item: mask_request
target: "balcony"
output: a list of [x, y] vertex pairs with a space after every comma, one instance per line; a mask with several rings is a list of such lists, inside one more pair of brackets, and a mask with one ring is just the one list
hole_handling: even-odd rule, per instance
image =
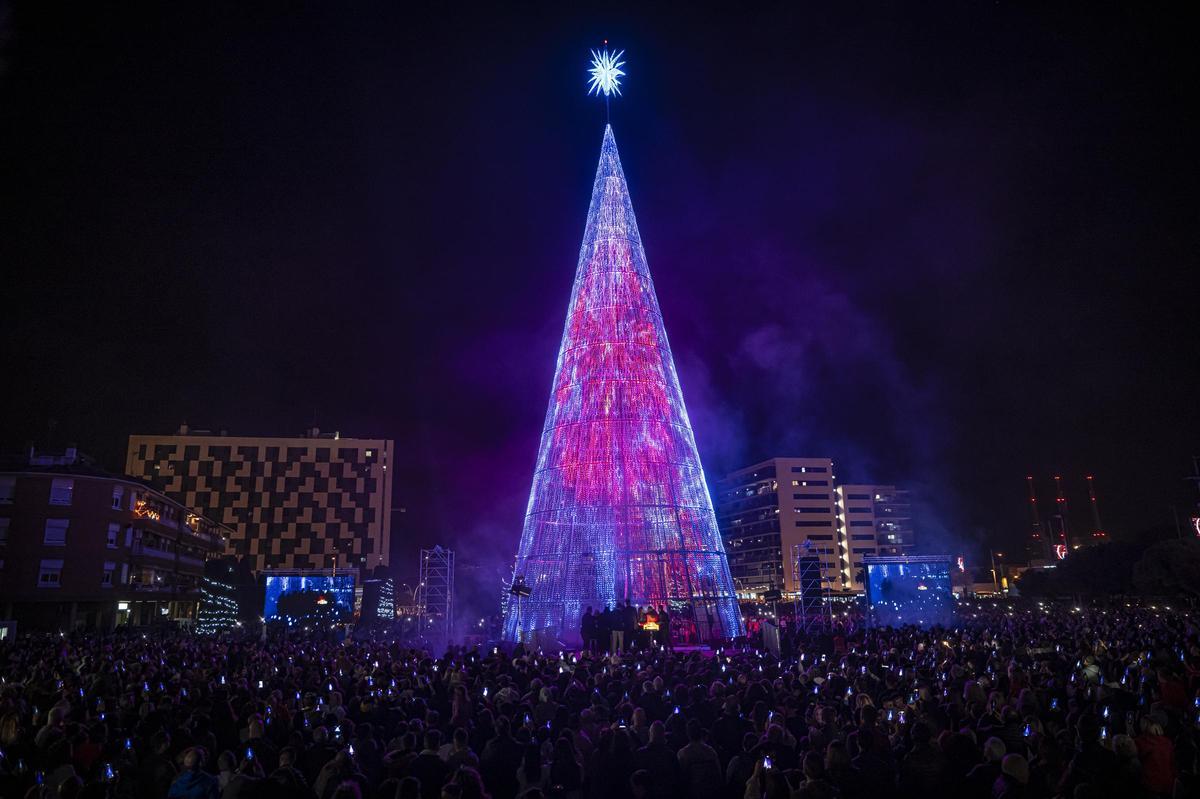
[[144, 545], [136, 542], [131, 549], [133, 555], [140, 555], [147, 556], [171, 562], [176, 561], [175, 553], [168, 551], [150, 547]]

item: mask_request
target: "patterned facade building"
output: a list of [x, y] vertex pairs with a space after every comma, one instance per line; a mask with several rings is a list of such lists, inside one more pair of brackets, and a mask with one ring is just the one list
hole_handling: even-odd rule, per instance
[[343, 438], [314, 429], [299, 438], [238, 437], [190, 430], [183, 425], [174, 436], [134, 435], [129, 440], [125, 472], [151, 484], [184, 505], [233, 529], [226, 552], [251, 559], [256, 570], [295, 570], [337, 567], [365, 570], [388, 563], [391, 518], [391, 478], [388, 470], [394, 446], [392, 440]]

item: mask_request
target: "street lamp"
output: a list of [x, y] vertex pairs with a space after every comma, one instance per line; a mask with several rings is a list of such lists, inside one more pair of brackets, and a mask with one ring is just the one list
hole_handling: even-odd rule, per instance
[[996, 560], [1001, 559], [1000, 570], [1003, 566], [1002, 560], [1004, 556], [1004, 552], [997, 552], [990, 549], [991, 563], [991, 571], [993, 578], [994, 590], [998, 595], [1000, 592], [1000, 575], [997, 570]]

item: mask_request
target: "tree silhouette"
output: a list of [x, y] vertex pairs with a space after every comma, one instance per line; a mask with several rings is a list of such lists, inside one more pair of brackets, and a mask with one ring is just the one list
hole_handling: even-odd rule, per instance
[[1133, 581], [1141, 593], [1156, 595], [1183, 595], [1200, 598], [1200, 542], [1188, 539], [1159, 542], [1149, 547], [1133, 569]]

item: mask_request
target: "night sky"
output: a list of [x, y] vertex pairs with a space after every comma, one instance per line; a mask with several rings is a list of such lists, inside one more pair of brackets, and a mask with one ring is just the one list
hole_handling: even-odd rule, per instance
[[604, 102], [585, 96], [588, 49], [606, 37], [627, 55], [626, 95], [612, 105], [613, 124], [710, 486], [723, 471], [772, 455], [833, 456], [840, 481], [898, 482], [916, 491], [924, 547], [977, 553], [1018, 542], [1027, 530], [1025, 474], [1038, 476], [1046, 505], [1053, 473], [1068, 478], [1078, 524], [1086, 522], [1084, 474], [1095, 474], [1106, 527], [1127, 537], [1191, 512], [1197, 494], [1184, 480], [1200, 447], [1197, 251], [1196, 63], [1192, 29], [1180, 20], [1086, 6], [1022, 9], [1006, 3], [865, 5], [851, 10], [764, 4], [754, 14], [579, 4], [574, 15], [532, 4], [452, 5], [439, 17], [419, 17], [395, 4], [53, 4], [0, 5], [1, 446], [75, 443], [119, 471], [128, 434], [172, 432], [181, 422], [241, 434], [295, 434], [308, 427], [397, 440], [397, 502], [408, 507], [403, 553], [439, 541], [459, 547], [460, 559], [508, 561], [515, 552], [604, 125]]

